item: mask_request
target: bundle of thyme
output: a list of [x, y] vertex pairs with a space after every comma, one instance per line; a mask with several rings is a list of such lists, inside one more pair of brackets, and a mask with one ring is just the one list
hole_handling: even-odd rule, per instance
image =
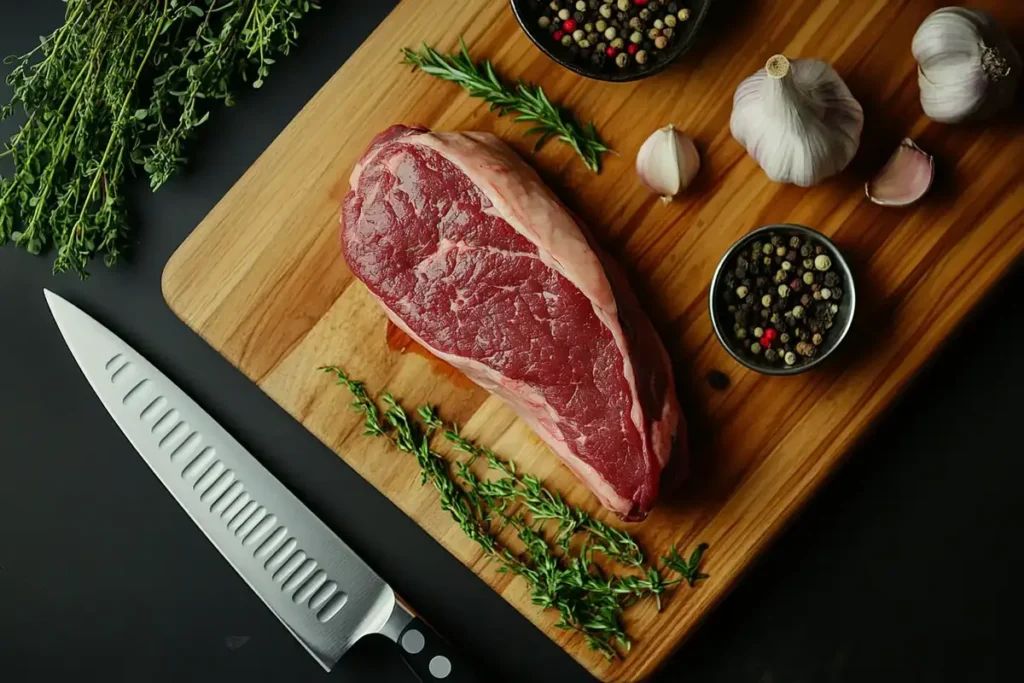
[[246, 80], [258, 89], [278, 55], [288, 54], [297, 37], [297, 21], [318, 4], [319, 0], [65, 0], [65, 23], [28, 53], [5, 60], [15, 65], [6, 80], [14, 92], [10, 103], [0, 109], [0, 119], [22, 109], [28, 118], [0, 154], [13, 162], [13, 174], [0, 178], [0, 245], [12, 240], [33, 255], [55, 249], [54, 272], [72, 271], [85, 278], [89, 261], [100, 255], [111, 266], [119, 260], [128, 232], [125, 189], [129, 176], [142, 170], [155, 190], [186, 164], [186, 143], [207, 119], [214, 102], [233, 103], [233, 89]]
[[491, 109], [501, 116], [511, 112], [517, 113], [516, 120], [533, 124], [523, 135], [541, 134], [533, 149], [538, 150], [552, 136], [568, 145], [581, 157], [588, 168], [596, 173], [600, 172], [601, 154], [612, 151], [600, 139], [592, 122], [584, 125], [575, 119], [571, 113], [550, 101], [541, 87], [519, 81], [513, 86], [503, 83], [488, 60], [476, 64], [469, 54], [466, 44], [460, 38], [460, 52], [444, 55], [423, 43], [419, 51], [403, 48], [404, 63], [411, 65], [430, 75], [459, 84], [473, 97], [482, 99], [491, 104]]
[[[653, 598], [661, 609], [661, 596], [670, 588], [684, 582], [691, 586], [708, 576], [699, 569], [707, 544], [701, 543], [686, 560], [674, 545], [658, 567], [647, 565], [638, 543], [627, 533], [594, 519], [578, 507], [569, 506], [558, 493], [547, 489], [539, 479], [518, 472], [514, 465], [461, 435], [456, 425], [444, 423], [433, 406], [419, 407], [415, 421], [388, 391], [382, 394], [383, 413], [362, 384], [337, 367], [328, 365], [320, 370], [333, 375], [353, 395], [352, 407], [364, 416], [364, 435], [389, 439], [398, 449], [415, 457], [420, 467], [422, 484], [432, 484], [439, 494], [440, 503], [467, 536], [481, 547], [485, 554], [498, 563], [498, 572], [517, 574], [529, 583], [533, 604], [559, 611], [558, 627], [580, 633], [589, 647], [611, 659], [630, 649], [631, 641], [622, 623], [623, 610], [638, 601]], [[430, 441], [441, 431], [455, 452], [469, 456], [451, 463], [433, 449]], [[596, 562], [598, 554], [627, 568], [630, 573], [614, 573], [602, 569]], [[497, 537], [506, 528], [511, 528], [523, 549], [515, 551]], [[469, 468], [481, 457], [496, 479], [482, 479]], [[570, 541], [577, 536], [583, 539], [574, 549]]]

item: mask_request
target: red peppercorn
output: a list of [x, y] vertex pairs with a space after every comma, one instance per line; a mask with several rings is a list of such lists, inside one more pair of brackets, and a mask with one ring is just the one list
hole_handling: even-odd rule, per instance
[[577, 23], [574, 19], [570, 18], [563, 21], [562, 25], [562, 29], [566, 32], [572, 33], [577, 27]]
[[648, 0], [634, 0], [634, 4], [639, 5], [646, 5], [648, 2]]
[[616, 48], [609, 46], [605, 51], [607, 56], [610, 57], [614, 57], [617, 55], [618, 51]]
[[777, 330], [773, 328], [767, 328], [764, 332], [763, 336], [769, 339], [774, 339], [777, 335]]
[[631, 43], [627, 48], [627, 53], [634, 56], [639, 49], [639, 46], [635, 43]]
[[563, 36], [565, 35], [563, 31], [561, 30], [556, 30], [552, 35], [553, 39], [557, 41], [560, 41]]
[[771, 339], [765, 333], [759, 340], [759, 344], [764, 348], [769, 348], [771, 345]]

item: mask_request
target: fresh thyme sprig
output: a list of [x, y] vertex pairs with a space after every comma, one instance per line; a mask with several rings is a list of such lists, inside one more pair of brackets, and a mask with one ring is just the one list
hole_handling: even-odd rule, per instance
[[541, 134], [534, 149], [538, 149], [552, 136], [569, 145], [581, 157], [589, 169], [596, 173], [600, 172], [601, 155], [612, 150], [601, 141], [592, 122], [583, 125], [568, 111], [549, 100], [541, 87], [521, 81], [512, 86], [501, 81], [489, 61], [474, 62], [464, 41], [460, 40], [460, 51], [446, 55], [425, 44], [417, 51], [403, 47], [404, 62], [430, 75], [459, 84], [473, 97], [482, 99], [491, 104], [491, 111], [498, 111], [499, 117], [514, 111], [517, 122], [526, 122], [534, 124], [524, 135]]
[[[381, 412], [361, 381], [353, 380], [340, 367], [326, 366], [319, 369], [334, 376], [353, 395], [352, 407], [364, 416], [364, 435], [388, 438], [400, 451], [413, 455], [420, 466], [422, 484], [431, 483], [438, 492], [441, 505], [469, 538], [478, 544], [488, 557], [498, 562], [498, 572], [516, 574], [529, 583], [533, 605], [554, 609], [559, 613], [558, 627], [580, 633], [589, 647], [611, 659], [630, 649], [631, 641], [622, 622], [623, 610], [641, 600], [653, 597], [660, 611], [662, 594], [685, 580], [691, 586], [707, 576], [698, 570], [706, 544], [701, 544], [686, 562], [674, 545], [659, 569], [645, 565], [637, 542], [627, 533], [596, 521], [577, 507], [569, 507], [558, 494], [545, 488], [538, 478], [518, 473], [513, 463], [502, 460], [491, 451], [462, 436], [454, 425], [444, 431], [446, 439], [469, 458], [451, 463], [431, 449], [430, 441], [445, 425], [432, 405], [418, 408], [419, 426], [388, 391], [381, 396], [386, 408]], [[639, 574], [609, 574], [594, 561], [598, 553], [627, 565]], [[488, 462], [488, 470], [500, 473], [498, 480], [481, 479], [469, 467], [481, 456]], [[510, 526], [524, 549], [519, 555], [498, 539], [499, 532]], [[581, 533], [588, 535], [576, 553], [570, 552], [570, 538]], [[544, 524], [556, 523], [553, 546], [543, 532]], [[665, 570], [680, 574], [678, 578], [666, 579], [661, 575]], [[518, 512], [509, 509], [516, 502], [522, 507]]]
[[558, 493], [545, 488], [539, 479], [531, 475], [518, 473], [513, 463], [499, 459], [491, 449], [480, 446], [462, 435], [457, 425], [451, 424], [443, 434], [456, 450], [471, 455], [470, 463], [481, 457], [485, 459], [489, 469], [503, 473], [503, 477], [495, 481], [478, 483], [477, 489], [488, 496], [491, 507], [503, 509], [510, 503], [518, 501], [532, 514], [534, 520], [552, 520], [558, 523], [556, 539], [562, 549], [567, 551], [571, 537], [581, 531], [586, 531], [593, 536], [591, 547], [612, 559], [627, 565], [639, 567], [644, 564], [644, 555], [635, 540], [628, 534], [591, 517], [577, 506], [569, 506]]
[[296, 39], [299, 19], [318, 6], [318, 0], [65, 0], [65, 22], [30, 52], [4, 60], [14, 65], [6, 79], [13, 93], [10, 103], [0, 109], [0, 120], [22, 111], [27, 118], [0, 153], [13, 163], [13, 173], [0, 179], [0, 246], [9, 241], [33, 254], [55, 250], [54, 272], [73, 272], [85, 278], [90, 259], [102, 256], [108, 265], [116, 264], [127, 241], [129, 219], [125, 193], [130, 177], [143, 170], [155, 190], [181, 169], [186, 161], [187, 144], [208, 118], [214, 102], [233, 103], [233, 91], [244, 81], [260, 88], [277, 56], [288, 54]]

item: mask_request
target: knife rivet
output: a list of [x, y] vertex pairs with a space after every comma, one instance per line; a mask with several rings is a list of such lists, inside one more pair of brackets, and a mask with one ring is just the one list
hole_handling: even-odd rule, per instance
[[402, 636], [401, 645], [406, 652], [412, 654], [416, 654], [422, 651], [425, 646], [425, 639], [422, 633], [414, 629], [408, 631]]
[[442, 679], [447, 677], [451, 673], [452, 667], [450, 660], [446, 657], [438, 655], [434, 657], [429, 663], [428, 669], [431, 675], [438, 679]]

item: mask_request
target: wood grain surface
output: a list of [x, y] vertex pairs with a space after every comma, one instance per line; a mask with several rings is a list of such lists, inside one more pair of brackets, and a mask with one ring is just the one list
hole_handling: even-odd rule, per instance
[[[164, 272], [164, 296], [174, 311], [269, 395], [597, 677], [609, 681], [643, 680], [676, 648], [840, 462], [843, 457], [1018, 256], [1024, 246], [1024, 137], [1020, 100], [1009, 114], [987, 125], [945, 126], [928, 121], [921, 113], [910, 39], [922, 19], [942, 3], [920, 0], [756, 0], [716, 3], [693, 50], [665, 73], [645, 81], [619, 85], [587, 81], [553, 65], [520, 33], [504, 0], [408, 0], [401, 4], [275, 141], [175, 254]], [[708, 540], [707, 582], [669, 597], [661, 614], [645, 604], [626, 613], [635, 648], [621, 661], [607, 662], [587, 649], [578, 636], [556, 629], [552, 613], [538, 614], [522, 581], [497, 574], [438, 506], [434, 489], [419, 487], [415, 461], [361, 435], [358, 417], [348, 409], [348, 394], [314, 368], [339, 363], [377, 392], [388, 387], [408, 406], [432, 401], [470, 433], [593, 512], [597, 502], [507, 408], [444, 366], [386, 340], [385, 316], [343, 263], [338, 249], [338, 211], [352, 166], [375, 132], [400, 121], [443, 130], [489, 130], [513, 145], [589, 224], [601, 242], [626, 267], [675, 364], [680, 395], [692, 428], [693, 471], [688, 483], [633, 530], [650, 555]], [[836, 241], [855, 267], [859, 298], [856, 324], [840, 355], [810, 374], [786, 378], [763, 377], [739, 367], [714, 339], [707, 311], [708, 285], [715, 265], [729, 244], [754, 228], [770, 222], [797, 222], [820, 229]], [[866, 124], [860, 153], [845, 173], [810, 190], [772, 183], [731, 137], [728, 124], [735, 86], [774, 53], [828, 59], [866, 109]], [[608, 158], [603, 173], [594, 176], [565, 148], [553, 142], [534, 154], [521, 126], [497, 117], [459, 89], [399, 65], [398, 48], [426, 42], [447, 50], [462, 34], [477, 58], [491, 58], [501, 73], [537, 82], [584, 118], [591, 118], [619, 155]], [[689, 193], [667, 206], [639, 186], [633, 168], [636, 151], [651, 130], [670, 122], [693, 136], [703, 156], [703, 169]], [[907, 134], [937, 157], [937, 185], [923, 203], [909, 210], [880, 208], [865, 201], [862, 184]], [[1016, 0], [977, 2], [991, 11], [1024, 47], [1024, 7]], [[716, 392], [705, 379], [712, 369], [729, 375], [730, 387]]]

